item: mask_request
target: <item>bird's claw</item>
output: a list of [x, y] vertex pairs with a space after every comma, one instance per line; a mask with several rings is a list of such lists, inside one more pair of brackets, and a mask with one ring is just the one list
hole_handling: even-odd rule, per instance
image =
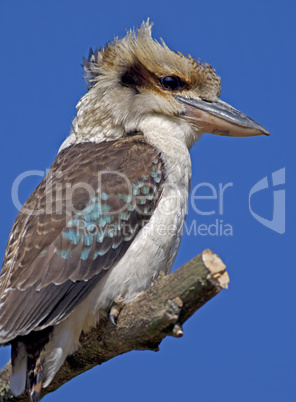
[[122, 302], [114, 302], [110, 310], [109, 317], [110, 322], [115, 326], [117, 325], [117, 319], [124, 305], [124, 303]]

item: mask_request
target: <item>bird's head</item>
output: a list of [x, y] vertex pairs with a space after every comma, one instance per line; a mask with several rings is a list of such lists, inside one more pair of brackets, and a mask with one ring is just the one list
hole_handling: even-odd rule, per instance
[[101, 50], [91, 51], [88, 60], [84, 60], [84, 67], [88, 84], [88, 92], [77, 105], [78, 113], [73, 125], [73, 131], [78, 139], [84, 138], [100, 140], [117, 139], [134, 132], [142, 131], [143, 121], [157, 117], [159, 122], [169, 122], [177, 127], [182, 127], [189, 136], [186, 140], [188, 147], [204, 132], [229, 136], [247, 136], [263, 134], [269, 134], [262, 126], [229, 105], [219, 100], [221, 90], [220, 79], [213, 68], [208, 64], [203, 64], [190, 56], [186, 57], [182, 53], [171, 51], [163, 41], [158, 42], [151, 37], [151, 25], [148, 20], [135, 31], [129, 31], [123, 39], [116, 39]]

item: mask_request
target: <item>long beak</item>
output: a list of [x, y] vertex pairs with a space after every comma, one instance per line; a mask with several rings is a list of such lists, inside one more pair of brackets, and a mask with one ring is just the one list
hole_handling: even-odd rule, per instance
[[245, 115], [228, 104], [220, 100], [212, 101], [201, 99], [188, 99], [178, 95], [174, 97], [180, 102], [185, 104], [185, 111], [182, 115], [182, 117], [200, 127], [204, 132], [226, 136], [252, 136], [264, 134], [268, 135], [270, 134], [265, 128], [249, 117]]

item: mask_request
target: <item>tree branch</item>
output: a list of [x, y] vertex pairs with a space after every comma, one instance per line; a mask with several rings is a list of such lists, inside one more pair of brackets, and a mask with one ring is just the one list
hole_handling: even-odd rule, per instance
[[[205, 250], [202, 254], [196, 257], [171, 274], [159, 277], [147, 291], [123, 308], [118, 319], [116, 328], [110, 323], [107, 314], [102, 318], [98, 326], [86, 334], [82, 334], [80, 340], [81, 346], [79, 350], [67, 359], [49, 386], [43, 390], [42, 395], [53, 392], [66, 382], [97, 365], [109, 360], [118, 355], [134, 350], [150, 350], [157, 351], [162, 339], [169, 335], [179, 337], [183, 336], [182, 324], [198, 309], [219, 292], [223, 288], [228, 288], [229, 278], [224, 265], [220, 258], [209, 250]], [[9, 382], [11, 371], [10, 361], [0, 372], [0, 401], [28, 401], [28, 395], [24, 394], [19, 397], [15, 397], [10, 393]]]

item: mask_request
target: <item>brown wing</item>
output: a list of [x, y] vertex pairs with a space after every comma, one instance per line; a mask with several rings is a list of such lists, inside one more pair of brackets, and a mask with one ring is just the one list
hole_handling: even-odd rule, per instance
[[12, 229], [5, 255], [0, 280], [0, 343], [6, 343], [17, 336], [55, 324], [67, 316], [90, 292], [106, 272], [120, 260], [139, 231], [148, 221], [158, 202], [164, 179], [162, 160], [158, 152], [144, 141], [143, 137], [138, 136], [114, 142], [76, 144], [60, 152], [44, 180], [29, 198], [17, 217]]

